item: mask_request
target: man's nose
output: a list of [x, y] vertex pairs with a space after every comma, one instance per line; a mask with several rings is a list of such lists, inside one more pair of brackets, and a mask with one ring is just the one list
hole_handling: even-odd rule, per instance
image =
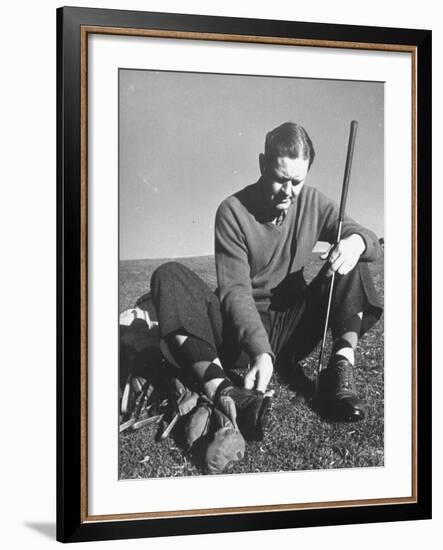
[[288, 181], [283, 184], [283, 189], [284, 193], [288, 196], [290, 196], [292, 192], [292, 181]]

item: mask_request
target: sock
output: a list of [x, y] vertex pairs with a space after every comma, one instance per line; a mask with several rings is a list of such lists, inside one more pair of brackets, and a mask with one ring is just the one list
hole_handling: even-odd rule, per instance
[[177, 361], [186, 368], [191, 366], [196, 363], [206, 361], [210, 363], [217, 357], [217, 353], [213, 346], [202, 340], [193, 336], [188, 336], [185, 341], [181, 344], [178, 343], [174, 333], [173, 335], [168, 335], [165, 339], [172, 354]]
[[198, 381], [206, 395], [211, 398], [221, 384], [225, 387], [232, 384], [219, 362], [215, 349], [208, 343], [194, 336], [188, 336], [184, 342], [180, 345], [177, 341], [174, 335], [170, 335], [165, 338], [169, 349], [174, 359], [186, 369]]
[[337, 358], [344, 358], [348, 360], [353, 366], [355, 362], [355, 356], [354, 351], [349, 343], [347, 343], [344, 339], [343, 342], [346, 342], [346, 345], [342, 345], [335, 350], [337, 351], [333, 351], [333, 356]]
[[357, 344], [361, 329], [362, 317], [362, 313], [360, 312], [347, 319], [343, 325], [342, 330], [342, 334], [335, 340], [332, 351], [332, 356], [335, 357], [347, 359], [353, 366], [355, 362], [355, 355], [354, 350]]

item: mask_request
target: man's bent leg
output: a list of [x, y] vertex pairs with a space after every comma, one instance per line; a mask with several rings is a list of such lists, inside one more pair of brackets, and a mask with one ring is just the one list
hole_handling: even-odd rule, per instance
[[151, 293], [159, 323], [160, 336], [164, 339], [169, 335], [179, 331], [187, 335], [192, 335], [209, 344], [216, 350], [220, 348], [222, 335], [222, 319], [219, 302], [217, 297], [199, 276], [183, 265], [177, 262], [167, 262], [156, 269], [151, 278]]
[[382, 309], [377, 297], [375, 287], [367, 264], [359, 263], [350, 273], [344, 276], [336, 276], [335, 285], [331, 307], [331, 328], [334, 340], [331, 357], [327, 368], [322, 372], [319, 386], [320, 396], [327, 414], [339, 420], [352, 421], [364, 418], [365, 408], [363, 401], [359, 399], [356, 388], [354, 373], [354, 351], [359, 338], [381, 317]]
[[168, 262], [159, 267], [154, 273], [151, 279], [151, 292], [159, 323], [160, 334], [167, 347], [167, 351], [172, 357], [198, 385], [200, 389], [210, 398], [221, 383], [226, 387], [230, 382], [225, 373], [218, 358], [217, 347], [221, 344], [222, 320], [218, 300], [216, 296], [200, 277], [184, 266], [176, 262]]
[[201, 391], [212, 400], [215, 393], [219, 386], [225, 387], [233, 385], [225, 373], [222, 367], [216, 351], [211, 345], [193, 336], [177, 332], [168, 335], [165, 340], [169, 351], [177, 363], [184, 366], [198, 384]]
[[263, 435], [263, 423], [270, 404], [269, 399], [254, 391], [234, 387], [222, 367], [218, 354], [222, 341], [222, 320], [218, 298], [197, 275], [179, 263], [169, 262], [159, 267], [154, 273], [151, 280], [151, 291], [159, 322], [160, 334], [174, 360], [188, 371], [205, 394], [216, 403], [226, 397], [232, 398], [236, 406], [239, 427], [246, 439], [261, 439]]
[[319, 391], [325, 413], [335, 419], [345, 421], [355, 421], [363, 419], [365, 415], [365, 404], [358, 396], [355, 381], [354, 370], [355, 356], [354, 351], [356, 347], [361, 329], [362, 311], [349, 318], [344, 333], [335, 338], [330, 360], [326, 369], [320, 374]]
[[[336, 274], [330, 317], [330, 321], [334, 342], [331, 358], [328, 367], [324, 370], [320, 380], [320, 405], [325, 413], [341, 420], [355, 420], [363, 417], [363, 403], [359, 400], [355, 390], [354, 371], [354, 351], [360, 337], [380, 318], [382, 311], [368, 265], [361, 261], [349, 274], [342, 276]], [[326, 264], [309, 285], [306, 292], [304, 302], [287, 312], [275, 313], [272, 324], [271, 339], [275, 347], [279, 368], [285, 368], [305, 358], [314, 350], [321, 338], [323, 332], [329, 289], [330, 279], [325, 276], [328, 267]]]
[[353, 366], [355, 362], [355, 354], [354, 352], [358, 342], [361, 329], [361, 324], [363, 315], [363, 311], [358, 313], [349, 318], [345, 324], [342, 334], [335, 337], [331, 356], [336, 356], [339, 358], [348, 360]]

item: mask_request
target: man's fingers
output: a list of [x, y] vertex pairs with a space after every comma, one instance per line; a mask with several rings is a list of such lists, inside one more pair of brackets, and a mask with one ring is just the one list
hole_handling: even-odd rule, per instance
[[338, 271], [343, 264], [345, 264], [345, 260], [340, 254], [331, 264], [330, 269], [333, 271]]
[[261, 392], [265, 393], [267, 387], [271, 379], [273, 370], [272, 369], [263, 371], [258, 370], [257, 374], [256, 383], [256, 389]]
[[320, 253], [320, 258], [324, 260], [328, 259], [328, 257], [332, 249], [332, 246], [330, 246], [326, 251], [321, 254]]
[[345, 263], [343, 263], [339, 269], [338, 268], [337, 272], [342, 275], [346, 275], [348, 273], [354, 268], [355, 264]]
[[268, 382], [264, 381], [260, 381], [257, 383], [256, 390], [257, 390], [263, 393], [265, 393], [268, 383]]
[[332, 265], [340, 256], [340, 252], [336, 247], [330, 254], [328, 259], [330, 264]]
[[329, 268], [326, 274], [326, 278], [331, 276], [333, 272], [336, 272], [337, 274], [344, 275], [348, 274], [355, 266], [355, 263], [351, 264], [346, 262], [344, 262], [336, 269], [332, 268], [332, 266]]
[[253, 367], [245, 376], [244, 381], [244, 387], [247, 389], [255, 389], [264, 393], [266, 389], [269, 382], [270, 376], [265, 375], [258, 369]]
[[255, 380], [256, 376], [256, 369], [252, 369], [245, 375], [244, 382], [244, 387], [247, 389], [253, 389], [254, 387]]
[[332, 262], [330, 258], [330, 265], [328, 270], [326, 274], [326, 277], [330, 277], [334, 271], [335, 272], [341, 273], [340, 269], [345, 263], [345, 261], [341, 254], [337, 251], [334, 251], [334, 256], [331, 255], [332, 260]]
[[258, 371], [258, 374], [256, 382], [256, 387], [255, 389], [264, 393], [266, 389], [267, 386], [267, 382], [265, 378]]
[[324, 260], [327, 260], [332, 252], [334, 248], [332, 244], [327, 250], [320, 255], [320, 258]]

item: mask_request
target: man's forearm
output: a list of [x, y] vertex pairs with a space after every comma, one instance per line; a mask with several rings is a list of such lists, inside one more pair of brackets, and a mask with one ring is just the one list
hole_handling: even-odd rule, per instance
[[237, 339], [242, 348], [248, 355], [253, 362], [257, 356], [264, 354], [269, 354], [273, 359], [274, 355], [269, 342], [269, 338], [256, 307], [252, 297], [247, 296], [238, 290], [232, 291], [222, 300], [222, 305], [225, 318], [232, 326], [236, 333]]
[[[344, 217], [341, 236], [342, 240], [352, 235], [358, 235], [364, 242], [365, 247], [360, 257], [361, 261], [371, 262], [377, 260], [381, 253], [381, 250], [378, 239], [374, 233], [361, 225], [348, 216]], [[319, 217], [323, 220], [322, 224], [322, 228], [319, 235], [319, 240], [324, 240], [335, 245], [337, 230], [337, 222], [339, 213], [337, 205], [321, 193], [317, 193], [318, 203], [318, 207], [320, 212]]]
[[253, 358], [253, 363], [255, 363], [263, 361], [269, 361], [272, 365], [273, 366], [275, 358], [275, 355], [272, 353], [265, 352], [258, 355]]
[[250, 266], [248, 260], [248, 250], [245, 244], [235, 216], [228, 205], [222, 203], [217, 212], [215, 227], [215, 259], [220, 299], [225, 319], [235, 331], [238, 342], [251, 359], [263, 353], [272, 353], [267, 333], [264, 327], [253, 297], [250, 275]]

